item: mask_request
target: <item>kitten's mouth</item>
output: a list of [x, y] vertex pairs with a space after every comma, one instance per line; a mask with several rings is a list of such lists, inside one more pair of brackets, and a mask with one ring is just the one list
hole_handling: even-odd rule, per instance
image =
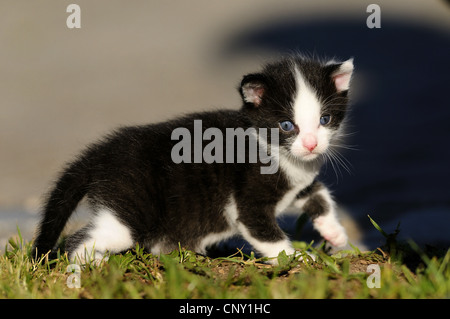
[[292, 155], [300, 161], [307, 162], [313, 161], [314, 160], [318, 158], [322, 153], [316, 150], [310, 151], [294, 149], [291, 149], [290, 151], [291, 155]]
[[301, 159], [304, 161], [311, 161], [315, 159], [321, 154], [318, 153], [312, 152], [303, 156], [302, 157]]

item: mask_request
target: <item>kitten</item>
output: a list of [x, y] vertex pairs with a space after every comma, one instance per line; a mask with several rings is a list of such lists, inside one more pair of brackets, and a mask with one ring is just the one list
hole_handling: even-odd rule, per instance
[[[239, 89], [243, 102], [241, 110], [224, 110], [192, 114], [163, 123], [121, 128], [101, 141], [90, 146], [64, 170], [47, 200], [35, 241], [34, 252], [39, 256], [53, 249], [69, 217], [83, 198], [87, 199], [92, 218], [87, 225], [67, 238], [65, 247], [71, 260], [84, 262], [88, 259], [100, 260], [107, 253], [118, 253], [134, 247], [138, 243], [154, 254], [166, 253], [183, 246], [205, 255], [208, 246], [235, 235], [240, 235], [263, 256], [276, 257], [283, 249], [288, 255], [295, 252], [289, 239], [275, 220], [292, 202], [301, 211], [308, 213], [320, 234], [334, 246], [345, 246], [348, 237], [337, 219], [334, 203], [327, 188], [316, 179], [327, 152], [339, 139], [348, 102], [347, 96], [353, 69], [353, 60], [321, 62], [295, 55], [266, 65], [261, 72], [244, 76]], [[229, 129], [245, 129], [245, 156], [235, 143], [239, 136], [230, 141], [224, 141]], [[256, 141], [259, 152], [267, 155], [255, 159], [249, 143]], [[262, 173], [268, 165], [268, 158], [274, 161], [270, 172]], [[177, 131], [195, 138], [182, 141]], [[201, 158], [201, 154], [213, 157], [206, 161]], [[263, 136], [262, 129], [270, 133]]]

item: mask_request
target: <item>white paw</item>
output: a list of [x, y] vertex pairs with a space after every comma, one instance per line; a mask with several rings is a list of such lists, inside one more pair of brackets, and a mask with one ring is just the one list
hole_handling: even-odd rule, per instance
[[345, 230], [342, 225], [338, 222], [334, 216], [330, 216], [323, 216], [317, 217], [314, 221], [314, 226], [319, 232], [323, 238], [330, 242], [332, 246], [338, 247], [342, 247], [346, 245], [348, 241], [348, 238]]
[[[303, 252], [304, 255], [306, 253], [307, 257], [308, 256], [307, 258], [305, 258], [302, 256], [301, 255], [299, 259], [297, 260], [301, 261], [306, 262], [308, 261], [308, 257], [311, 259], [313, 260], [311, 261], [316, 261], [316, 255], [313, 255], [315, 254], [309, 252]], [[301, 252], [300, 254], [302, 254]]]
[[325, 239], [330, 242], [333, 246], [338, 247], [343, 247], [347, 244], [348, 240], [348, 238], [344, 230], [343, 231], [335, 232], [323, 235], [324, 239]]

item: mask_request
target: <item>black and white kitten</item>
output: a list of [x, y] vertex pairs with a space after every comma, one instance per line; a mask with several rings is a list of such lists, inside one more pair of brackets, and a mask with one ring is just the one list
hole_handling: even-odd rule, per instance
[[[348, 91], [353, 68], [353, 59], [340, 63], [333, 61], [321, 62], [298, 56], [292, 56], [266, 66], [261, 72], [244, 76], [239, 89], [244, 104], [240, 110], [225, 110], [192, 114], [163, 123], [121, 128], [101, 141], [90, 146], [64, 170], [47, 200], [38, 229], [34, 252], [39, 256], [53, 250], [67, 221], [82, 199], [86, 198], [93, 216], [86, 226], [66, 239], [66, 248], [70, 258], [83, 262], [86, 258], [99, 260], [107, 253], [118, 253], [134, 247], [138, 243], [154, 254], [170, 252], [180, 246], [205, 254], [207, 246], [239, 234], [264, 256], [275, 257], [283, 250], [289, 255], [295, 252], [289, 239], [277, 224], [276, 219], [291, 203], [311, 216], [315, 228], [334, 246], [345, 246], [348, 237], [336, 216], [334, 203], [327, 188], [316, 180], [326, 153], [339, 139], [348, 102]], [[223, 149], [231, 145], [219, 138], [217, 131], [227, 137], [228, 130], [239, 128], [246, 130], [254, 128], [256, 133], [247, 134], [244, 160], [237, 160], [236, 153], [226, 160]], [[249, 160], [252, 150], [248, 146], [252, 137], [256, 140], [259, 151], [265, 150], [270, 158], [275, 158], [277, 166], [271, 173], [262, 173], [262, 168], [267, 166], [267, 160]], [[199, 148], [206, 149], [213, 141], [215, 148], [211, 153], [215, 161], [205, 161], [193, 152]], [[179, 128], [195, 137], [186, 143], [192, 147], [180, 148], [180, 135], [173, 134]], [[270, 137], [264, 138], [259, 133], [261, 129], [270, 130]], [[216, 134], [207, 136], [206, 132], [214, 127]], [[178, 152], [180, 156], [175, 161], [173, 154]], [[200, 143], [196, 134], [202, 135]]]

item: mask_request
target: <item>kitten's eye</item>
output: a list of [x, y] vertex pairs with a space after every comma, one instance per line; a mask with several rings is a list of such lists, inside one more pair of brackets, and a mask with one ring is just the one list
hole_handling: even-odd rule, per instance
[[330, 122], [331, 118], [331, 116], [329, 115], [325, 115], [321, 116], [320, 120], [320, 124], [322, 125], [326, 125]]
[[295, 127], [293, 123], [290, 121], [284, 121], [279, 123], [281, 129], [286, 132], [292, 131]]

